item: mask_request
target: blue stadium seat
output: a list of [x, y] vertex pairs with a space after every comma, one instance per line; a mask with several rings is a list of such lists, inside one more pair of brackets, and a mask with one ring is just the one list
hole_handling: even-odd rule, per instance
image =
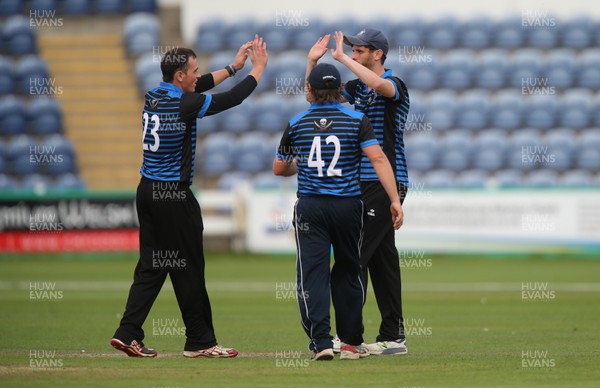
[[591, 149], [600, 149], [600, 129], [587, 129], [583, 131], [579, 137], [578, 142], [578, 149], [579, 151], [590, 148]]
[[477, 87], [494, 90], [496, 89], [500, 89], [506, 84], [507, 74], [509, 68], [508, 55], [505, 50], [495, 49], [490, 49], [482, 52], [479, 57], [477, 63], [477, 70], [474, 74], [475, 84]]
[[0, 154], [0, 175], [1, 175], [5, 174], [8, 170], [7, 165], [8, 164], [5, 160], [4, 158], [4, 154]]
[[471, 130], [479, 130], [485, 128], [488, 123], [491, 108], [489, 95], [489, 93], [478, 90], [465, 91], [459, 103], [457, 118], [457, 125], [459, 128], [463, 128]]
[[18, 85], [17, 90], [23, 94], [30, 95], [40, 94], [38, 91], [42, 92], [41, 94], [48, 94], [49, 84], [49, 72], [46, 62], [38, 56], [32, 54], [23, 57], [18, 61], [16, 63], [16, 74]]
[[235, 150], [236, 144], [236, 140], [235, 136], [227, 133], [220, 132], [218, 133], [208, 135], [203, 142], [203, 154], [211, 153], [215, 153], [223, 155], [230, 159], [233, 155]]
[[592, 107], [590, 121], [591, 119], [591, 126], [596, 128], [600, 128], [600, 94], [597, 94], [592, 100]]
[[485, 171], [479, 170], [469, 170], [461, 173], [458, 177], [457, 182], [459, 187], [468, 188], [483, 188], [487, 185], [488, 175]]
[[406, 17], [394, 24], [389, 34], [388, 39], [391, 47], [400, 47], [401, 52], [403, 47], [409, 47], [413, 49], [419, 47], [423, 47], [425, 43], [424, 38], [424, 33], [427, 27], [426, 21], [419, 16], [415, 15], [416, 16]]
[[583, 51], [579, 58], [579, 70], [578, 85], [584, 88], [588, 88], [596, 90], [600, 89], [600, 49], [590, 49]]
[[[539, 27], [535, 27], [526, 29], [527, 33], [527, 45], [530, 47], [542, 49], [551, 49], [559, 46], [560, 41], [561, 29], [561, 24], [555, 20], [555, 26]], [[548, 16], [547, 22], [551, 22], [552, 16]]]
[[510, 86], [521, 90], [525, 86], [529, 86], [533, 87], [542, 85], [537, 85], [538, 80], [543, 76], [542, 70], [542, 51], [535, 49], [521, 49], [514, 54], [509, 72]]
[[28, 108], [28, 115], [34, 134], [44, 135], [53, 134], [62, 132], [62, 123], [60, 106], [56, 99], [49, 97], [39, 97], [32, 100]]
[[486, 130], [479, 133], [478, 137], [474, 141], [474, 148], [478, 150], [489, 150], [498, 151], [502, 153], [506, 152], [508, 148], [508, 143], [507, 136], [505, 131], [499, 130]]
[[221, 119], [224, 115], [214, 114], [215, 115], [206, 116], [201, 119], [197, 119], [197, 130], [199, 135], [202, 134], [202, 135], [217, 132], [221, 127]]
[[455, 186], [455, 175], [453, 172], [445, 170], [435, 170], [425, 175], [423, 184], [427, 187], [436, 188], [450, 188]]
[[446, 133], [441, 142], [441, 148], [448, 150], [458, 150], [463, 153], [470, 156], [473, 151], [475, 147], [475, 143], [470, 132], [466, 131], [455, 130]]
[[[409, 89], [428, 90], [436, 88], [438, 84], [438, 80], [440, 73], [440, 66], [435, 58], [437, 58], [432, 56], [432, 62], [412, 62], [402, 63], [403, 69], [407, 75], [404, 79]], [[404, 61], [419, 61], [418, 55], [433, 55], [431, 54], [410, 54], [412, 55], [416, 55], [416, 57], [402, 57]]]
[[474, 68], [475, 56], [473, 51], [469, 50], [453, 50], [446, 55], [443, 62], [443, 68], [440, 73], [441, 85], [446, 88], [461, 90], [468, 89], [471, 85]]
[[426, 46], [438, 49], [450, 49], [456, 47], [458, 42], [458, 29], [459, 25], [457, 20], [452, 16], [442, 16], [430, 22], [424, 31], [426, 34]]
[[24, 190], [42, 193], [48, 190], [52, 185], [50, 179], [42, 174], [34, 173], [35, 174], [30, 174], [24, 177], [20, 188]]
[[213, 177], [218, 176], [231, 170], [233, 165], [232, 159], [225, 156], [225, 155], [217, 153], [205, 153], [199, 159], [203, 174], [208, 177]]
[[557, 173], [555, 171], [542, 169], [543, 170], [539, 170], [531, 171], [525, 180], [525, 185], [532, 187], [553, 187], [557, 186], [559, 181]]
[[224, 40], [227, 29], [225, 21], [219, 18], [210, 18], [212, 19], [203, 21], [198, 27], [195, 39], [195, 45], [198, 53], [214, 53], [224, 48], [225, 44]]
[[27, 120], [25, 103], [21, 99], [11, 95], [0, 98], [0, 135], [10, 135], [23, 134], [27, 132]]
[[7, 56], [6, 58], [0, 55], [0, 96], [14, 93], [15, 85], [14, 66], [11, 60]]
[[0, 190], [13, 190], [18, 189], [18, 184], [14, 178], [12, 176], [5, 174], [0, 173]]
[[56, 176], [70, 173], [75, 174], [77, 170], [74, 158], [67, 154], [63, 154], [59, 155], [62, 156], [58, 162], [47, 163], [42, 170], [47, 174], [52, 176]]
[[534, 129], [523, 129], [516, 132], [511, 136], [509, 146], [515, 150], [521, 151], [523, 147], [531, 147], [533, 148], [542, 146], [542, 144], [540, 132]]
[[426, 103], [427, 120], [431, 123], [433, 130], [446, 130], [454, 127], [456, 111], [457, 111], [456, 95], [451, 91], [442, 90], [437, 92], [431, 92]]
[[558, 112], [558, 99], [555, 95], [537, 94], [529, 97], [526, 101], [525, 111], [528, 113], [525, 116], [525, 126], [533, 128], [544, 129], [552, 128], [555, 124], [556, 117]]
[[265, 165], [272, 166], [273, 160], [281, 140], [282, 134], [274, 135], [269, 139], [265, 145], [264, 149], [264, 153]]
[[524, 44], [524, 29], [523, 29], [521, 16], [508, 16], [491, 29], [493, 30], [495, 46], [507, 49], [516, 49], [522, 47]]
[[543, 141], [544, 146], [547, 146], [550, 152], [557, 150], [561, 150], [568, 153], [572, 153], [576, 150], [577, 144], [573, 130], [564, 128], [565, 129], [561, 129], [553, 130], [546, 134]]
[[289, 118], [286, 118], [286, 121], [290, 119], [294, 116], [308, 109], [310, 105], [306, 100], [306, 96], [296, 95], [297, 96], [290, 97], [285, 101], [288, 106], [287, 110], [288, 112]]
[[245, 172], [234, 171], [225, 173], [220, 177], [217, 183], [218, 189], [227, 191], [231, 191], [235, 189], [239, 185], [251, 185], [251, 175]]
[[589, 90], [583, 89], [572, 89], [565, 92], [560, 101], [560, 111], [561, 113], [558, 118], [561, 126], [566, 128], [579, 129], [587, 127], [590, 124], [592, 116], [592, 94]]
[[581, 170], [571, 170], [566, 172], [559, 178], [559, 182], [560, 186], [569, 187], [587, 187], [592, 185], [592, 175], [589, 171]]
[[282, 133], [285, 128], [287, 121], [291, 118], [287, 111], [286, 100], [275, 94], [269, 93], [269, 94], [262, 96], [256, 100], [255, 108], [253, 113], [255, 122], [254, 129], [266, 133]]
[[600, 170], [600, 149], [588, 148], [584, 148], [577, 156], [577, 166], [578, 168], [590, 171], [596, 171]]
[[34, 147], [38, 146], [38, 142], [33, 137], [24, 134], [20, 134], [12, 137], [11, 141], [5, 146], [6, 152], [6, 156], [7, 161], [11, 161], [15, 160], [18, 156], [23, 155], [30, 155], [31, 151]]
[[129, 11], [132, 12], [146, 12], [153, 13], [157, 11], [157, 7], [156, 0], [129, 0]]
[[34, 31], [30, 26], [30, 19], [27, 18], [21, 15], [16, 15], [8, 18], [4, 24], [2, 34], [4, 42], [3, 44], [5, 53], [16, 55], [32, 54], [37, 51], [36, 44], [36, 39]]
[[491, 123], [493, 127], [509, 130], [520, 128], [524, 114], [524, 106], [523, 95], [519, 92], [515, 90], [506, 90], [498, 93], [494, 101], [492, 112]]
[[86, 15], [90, 12], [91, 8], [91, 4], [92, 0], [62, 0], [62, 10], [65, 14], [70, 15]]
[[471, 49], [485, 49], [491, 45], [491, 35], [493, 24], [491, 20], [486, 16], [481, 15], [477, 15], [471, 17], [460, 26], [459, 24], [460, 46]]
[[221, 119], [223, 130], [231, 133], [238, 134], [245, 133], [253, 128], [254, 122], [253, 107], [249, 99], [242, 104], [228, 110]]
[[278, 52], [290, 49], [292, 38], [294, 34], [300, 31], [300, 29], [290, 27], [273, 25], [275, 24], [271, 21], [263, 23], [258, 27], [258, 34], [268, 43], [268, 49], [274, 52]]
[[436, 165], [437, 155], [437, 142], [434, 136], [430, 134], [420, 134], [408, 137], [405, 140], [407, 164], [409, 170], [424, 171], [431, 170]]
[[133, 13], [125, 18], [123, 26], [123, 33], [124, 41], [127, 43], [131, 41], [136, 34], [145, 33], [153, 34], [158, 40], [158, 36], [160, 29], [158, 18], [150, 13], [140, 12], [138, 13]]
[[11, 173], [18, 176], [24, 176], [29, 174], [40, 173], [42, 170], [42, 163], [31, 159], [31, 155], [28, 153], [19, 155], [13, 160], [12, 165]]
[[72, 142], [66, 137], [60, 134], [55, 134], [46, 137], [43, 141], [41, 145], [52, 149], [55, 154], [60, 155], [64, 155], [74, 159], [75, 156], [75, 150]]
[[548, 55], [546, 59], [545, 76], [548, 80], [549, 85], [553, 86], [562, 90], [570, 88], [575, 82], [575, 78], [577, 71], [576, 52], [571, 49], [558, 49], [556, 50], [552, 50]]
[[470, 161], [470, 155], [463, 151], [458, 149], [445, 149], [443, 153], [441, 154], [439, 162], [439, 166], [453, 171], [463, 171], [469, 167]]
[[225, 36], [225, 44], [227, 49], [237, 52], [241, 45], [253, 39], [255, 34], [258, 32], [258, 24], [255, 18], [247, 18], [238, 20], [228, 25], [228, 30]]
[[15, 15], [21, 14], [23, 10], [24, 6], [24, 1], [20, 0], [3, 0], [0, 9], [0, 17]]
[[493, 179], [498, 186], [503, 188], [512, 187], [519, 187], [523, 185], [524, 178], [522, 172], [518, 170], [514, 170], [501, 170], [496, 172]]
[[151, 53], [159, 45], [159, 41], [158, 37], [155, 33], [149, 32], [139, 32], [132, 36], [130, 40], [126, 43], [127, 47], [127, 51], [130, 55], [137, 56], [146, 53]]
[[33, 11], [53, 11], [57, 10], [57, 5], [58, 5], [56, 0], [30, 0], [29, 5], [29, 9]]
[[593, 33], [595, 29], [594, 22], [588, 15], [579, 15], [561, 23], [563, 26], [561, 33], [561, 42], [563, 46], [575, 49], [582, 49], [593, 46]]
[[140, 82], [140, 90], [144, 95], [148, 91], [153, 89], [159, 86], [159, 85], [162, 80], [162, 72], [158, 69], [156, 69], [144, 75]]
[[267, 165], [265, 160], [266, 146], [269, 139], [265, 134], [258, 132], [249, 132], [241, 137], [237, 142], [235, 154], [235, 166], [238, 171], [253, 173], [257, 173], [266, 169]]
[[125, 12], [125, 2], [121, 0], [96, 0], [94, 3], [95, 7], [95, 11], [100, 14], [119, 14]]
[[277, 189], [281, 188], [282, 184], [282, 180], [286, 178], [276, 176], [270, 171], [256, 174], [252, 181], [253, 187], [257, 189]]
[[83, 190], [86, 188], [85, 182], [77, 174], [71, 173], [68, 173], [57, 176], [53, 186], [54, 189]]
[[490, 148], [485, 149], [478, 149], [474, 152], [473, 165], [474, 168], [479, 169], [486, 171], [494, 171], [499, 169], [503, 167], [505, 160], [504, 152], [496, 149]]

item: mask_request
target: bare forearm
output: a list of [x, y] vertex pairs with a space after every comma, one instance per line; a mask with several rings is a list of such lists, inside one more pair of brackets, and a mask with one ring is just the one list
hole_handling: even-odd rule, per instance
[[273, 171], [275, 175], [280, 176], [288, 177], [297, 174], [297, 165], [295, 160], [290, 162], [275, 158], [273, 164]]

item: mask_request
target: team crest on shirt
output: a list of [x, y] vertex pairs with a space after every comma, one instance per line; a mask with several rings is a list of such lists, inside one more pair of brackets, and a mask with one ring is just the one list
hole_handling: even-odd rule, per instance
[[313, 121], [318, 130], [327, 130], [332, 125], [333, 121], [331, 120], [328, 121], [327, 119], [323, 118], [322, 118], [318, 121], [320, 122], [314, 121]]
[[158, 100], [152, 99], [150, 100], [149, 101], [150, 107], [153, 109], [155, 109], [158, 104]]

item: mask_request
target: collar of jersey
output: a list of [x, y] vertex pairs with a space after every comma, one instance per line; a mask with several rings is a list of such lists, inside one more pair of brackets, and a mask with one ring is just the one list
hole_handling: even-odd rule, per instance
[[183, 92], [180, 88], [173, 84], [168, 82], [161, 81], [160, 84], [160, 88], [167, 90], [170, 94], [175, 94], [176, 96], [180, 96], [184, 93]]
[[319, 109], [335, 107], [340, 107], [342, 106], [340, 102], [323, 102], [319, 103], [311, 103], [309, 110]]

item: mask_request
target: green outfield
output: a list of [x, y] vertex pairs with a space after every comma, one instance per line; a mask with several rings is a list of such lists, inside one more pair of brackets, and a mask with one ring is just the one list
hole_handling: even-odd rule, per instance
[[[136, 258], [130, 254], [106, 255], [36, 256], [5, 256], [0, 259], [0, 386], [121, 387], [306, 387], [310, 386], [405, 387], [597, 387], [600, 383], [600, 260], [569, 258], [425, 257], [403, 262], [404, 302], [409, 354], [405, 356], [374, 356], [356, 361], [308, 362], [307, 337], [301, 328], [294, 296], [294, 260], [290, 257], [211, 255], [207, 258], [207, 277], [217, 335], [222, 344], [235, 347], [241, 352], [237, 359], [184, 359], [181, 355], [184, 341], [182, 320], [168, 279], [146, 323], [146, 344], [159, 350], [157, 359], [132, 359], [112, 349], [108, 343], [122, 313]], [[374, 340], [379, 315], [370, 292], [364, 312], [366, 340]]]

